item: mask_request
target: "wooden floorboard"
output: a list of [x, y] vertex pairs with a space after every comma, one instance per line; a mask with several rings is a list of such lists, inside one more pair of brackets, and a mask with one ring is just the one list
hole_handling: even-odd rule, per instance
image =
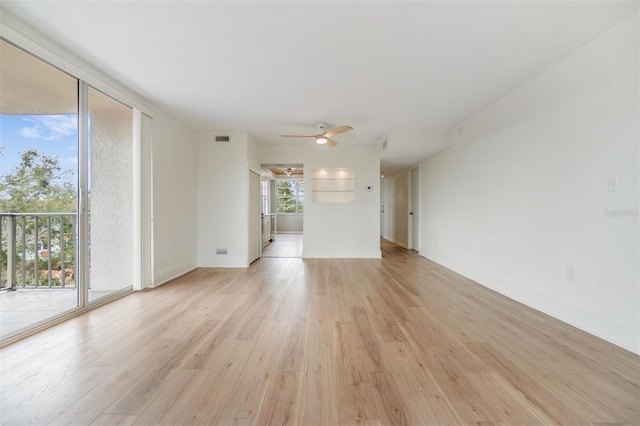
[[640, 357], [500, 295], [414, 253], [382, 241], [383, 259], [326, 259], [262, 258], [247, 269], [199, 269], [153, 290], [137, 292], [6, 347], [0, 350], [0, 424], [165, 425], [215, 424], [226, 425], [300, 424], [305, 425], [470, 424], [640, 424]]
[[262, 248], [262, 257], [291, 258], [301, 258], [303, 250], [303, 235], [301, 234], [277, 234], [273, 240]]

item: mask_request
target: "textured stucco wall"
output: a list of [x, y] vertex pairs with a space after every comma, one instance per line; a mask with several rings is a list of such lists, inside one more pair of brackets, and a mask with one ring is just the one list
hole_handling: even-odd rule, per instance
[[90, 200], [90, 250], [91, 254], [90, 281], [92, 291], [113, 291], [132, 285], [133, 281], [133, 191], [132, 111], [124, 108], [122, 110], [92, 111], [90, 118], [91, 141], [90, 164], [91, 169]]

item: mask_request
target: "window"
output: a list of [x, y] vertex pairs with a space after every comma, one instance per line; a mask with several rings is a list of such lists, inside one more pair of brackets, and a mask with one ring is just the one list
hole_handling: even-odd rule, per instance
[[277, 202], [278, 208], [277, 212], [280, 214], [303, 214], [304, 191], [303, 180], [277, 180]]

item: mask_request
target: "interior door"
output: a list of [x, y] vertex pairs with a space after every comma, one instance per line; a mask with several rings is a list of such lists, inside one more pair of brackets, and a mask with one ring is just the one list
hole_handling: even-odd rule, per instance
[[384, 194], [383, 181], [381, 177], [380, 184], [380, 236], [384, 238], [384, 211], [385, 205], [384, 207], [385, 201]]
[[411, 170], [411, 200], [412, 198], [411, 207], [410, 218], [412, 225], [412, 249], [418, 251], [420, 250], [419, 214], [420, 198], [420, 187], [419, 168], [415, 168]]

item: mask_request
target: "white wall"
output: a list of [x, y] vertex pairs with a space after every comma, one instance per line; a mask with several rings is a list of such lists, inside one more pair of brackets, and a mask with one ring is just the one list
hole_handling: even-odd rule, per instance
[[246, 133], [247, 145], [247, 157], [248, 167], [259, 175], [262, 175], [261, 165], [259, 161], [259, 154], [258, 145], [252, 135]]
[[444, 127], [410, 128], [397, 128], [389, 131], [386, 139], [387, 143], [383, 153], [383, 157], [395, 159], [392, 163], [385, 162], [384, 167], [381, 171], [388, 177], [393, 177], [405, 170], [400, 164], [411, 164], [415, 165], [421, 159], [427, 158], [436, 154], [452, 146], [453, 142], [450, 126], [442, 126]]
[[[504, 294], [633, 351], [640, 352], [639, 229], [638, 223], [639, 193], [639, 149], [638, 18], [636, 14], [518, 89], [461, 124], [462, 134], [455, 136], [454, 147], [424, 162], [421, 169], [422, 207], [421, 212], [423, 255]], [[607, 193], [608, 176], [619, 176], [620, 192]], [[611, 210], [620, 216], [610, 217]]]
[[134, 137], [134, 163], [136, 162], [135, 157], [139, 156], [140, 164], [139, 198], [140, 206], [140, 217], [138, 226], [134, 226], [134, 235], [139, 228], [140, 261], [136, 273], [140, 277], [139, 281], [134, 281], [134, 291], [149, 287], [153, 287], [154, 283], [153, 250], [153, 157], [152, 141], [153, 135], [153, 118], [134, 110], [134, 135], [138, 133], [135, 128], [140, 127], [140, 141]]
[[[379, 219], [380, 192], [378, 187], [380, 172], [380, 152], [378, 146], [348, 146], [340, 145], [334, 148], [310, 144], [306, 146], [265, 145], [260, 147], [260, 159], [262, 164], [289, 163], [304, 163], [305, 199], [303, 250], [303, 258], [380, 258]], [[312, 193], [310, 187], [312, 168], [342, 168], [354, 168], [355, 198], [354, 203], [310, 203]], [[373, 187], [371, 192], [366, 191], [367, 186]]]
[[153, 141], [153, 245], [154, 285], [159, 285], [196, 267], [196, 155], [194, 141], [194, 132], [171, 117], [156, 110], [152, 123]]
[[[197, 168], [197, 189], [198, 267], [248, 267], [249, 188], [248, 173], [250, 167], [259, 170], [259, 163], [257, 159], [257, 147], [248, 134], [241, 132], [226, 132], [230, 137], [230, 142], [215, 142], [216, 132], [204, 132], [196, 134]], [[227, 249], [227, 254], [216, 254], [216, 249]]]
[[[304, 214], [297, 215], [293, 214], [277, 214], [277, 229], [278, 233], [303, 233], [304, 231], [303, 220], [304, 222]], [[308, 198], [308, 202], [305, 197], [305, 205], [307, 202], [311, 203], [311, 198]]]

